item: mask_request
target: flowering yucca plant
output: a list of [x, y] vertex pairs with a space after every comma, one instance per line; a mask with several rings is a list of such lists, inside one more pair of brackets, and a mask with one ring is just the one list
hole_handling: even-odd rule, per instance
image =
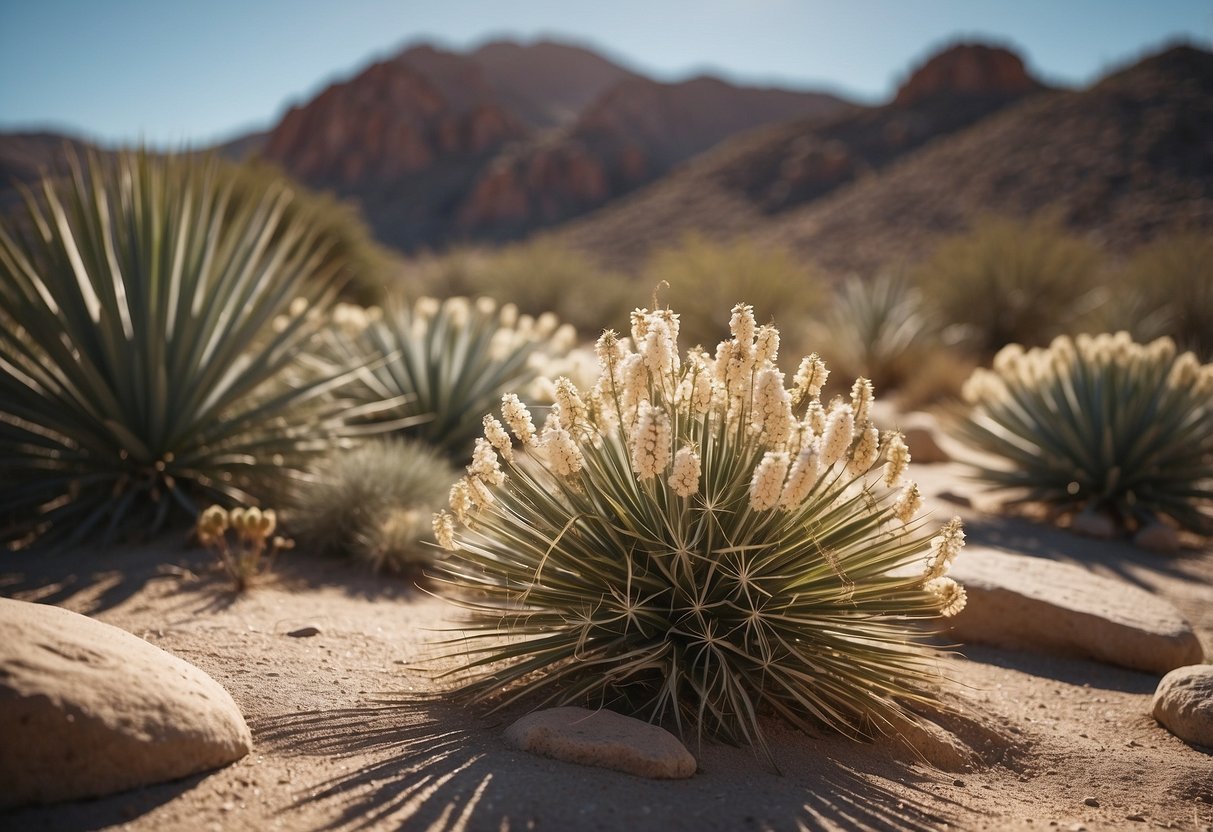
[[926, 639], [928, 624], [963, 607], [964, 593], [945, 573], [964, 541], [958, 520], [933, 537], [916, 517], [922, 502], [915, 484], [901, 485], [910, 456], [899, 434], [880, 436], [871, 423], [872, 387], [860, 378], [849, 401], [820, 402], [827, 369], [815, 355], [803, 360], [790, 391], [775, 364], [780, 335], [773, 326], [756, 327], [750, 306], [733, 309], [732, 338], [719, 344], [714, 358], [697, 347], [678, 359], [678, 316], [667, 310], [633, 312], [631, 342], [607, 330], [596, 345], [603, 372], [592, 390], [582, 392], [566, 379], [556, 380], [556, 400], [541, 430], [515, 395], [503, 397], [500, 420], [488, 414], [467, 475], [451, 489], [450, 510], [434, 515], [435, 537], [453, 553], [439, 568], [470, 616], [470, 635], [451, 642], [451, 658], [463, 659], [462, 689], [476, 699], [496, 698], [500, 706], [535, 692], [544, 703], [585, 701], [615, 706], [704, 735], [765, 747], [757, 717], [770, 712], [804, 728], [819, 723], [859, 736], [890, 729], [907, 704], [933, 699], [936, 655]]
[[978, 468], [979, 476], [997, 488], [1023, 490], [1014, 502], [1041, 502], [1065, 511], [1108, 512], [1129, 528], [1148, 524], [1165, 514], [1192, 531], [1207, 534], [1213, 530], [1210, 502], [1213, 498], [1213, 365], [1202, 365], [1193, 353], [1178, 354], [1173, 340], [1164, 337], [1142, 346], [1123, 333], [1056, 338], [1048, 348], [1025, 350], [1019, 345], [1006, 346], [995, 358], [992, 370], [978, 370], [966, 384], [964, 394], [973, 409], [959, 424], [960, 434], [972, 447], [1001, 460]]
[[535, 365], [548, 356], [562, 355], [572, 347], [576, 337], [571, 327], [559, 325], [554, 315], [520, 316], [513, 305], [498, 306], [492, 298], [469, 299], [458, 297], [441, 301], [423, 297], [411, 305], [396, 301], [385, 311], [338, 305], [327, 345], [331, 356], [342, 362], [364, 362], [378, 354], [388, 358], [369, 367], [342, 393], [369, 405], [381, 400], [402, 399], [405, 404], [384, 416], [403, 421], [402, 434], [437, 447], [453, 457], [466, 457], [480, 428], [480, 416], [497, 402], [503, 393], [529, 383], [537, 376]]

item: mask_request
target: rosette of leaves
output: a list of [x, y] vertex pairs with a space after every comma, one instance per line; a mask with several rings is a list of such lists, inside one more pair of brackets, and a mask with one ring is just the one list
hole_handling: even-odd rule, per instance
[[324, 395], [345, 379], [337, 368], [292, 379], [298, 354], [323, 322], [318, 315], [287, 315], [293, 298], [322, 310], [334, 290], [326, 236], [289, 210], [293, 192], [280, 182], [253, 193], [215, 159], [131, 154], [69, 162], [66, 180], [44, 179], [36, 193], [26, 193], [24, 216], [0, 226], [0, 428], [0, 539], [16, 544], [43, 535], [70, 540], [134, 530], [153, 533], [177, 512], [193, 518], [201, 503], [254, 503], [278, 481], [300, 472], [308, 459], [341, 431], [343, 403]]
[[992, 487], [1016, 491], [1011, 502], [1038, 502], [1068, 513], [1085, 511], [1111, 515], [1128, 528], [1138, 528], [1166, 515], [1185, 528], [1204, 534], [1213, 533], [1213, 365], [1202, 365], [1193, 353], [1177, 353], [1175, 343], [1166, 336], [1143, 346], [1124, 333], [1056, 338], [1048, 348], [1029, 349], [1010, 344], [995, 357], [992, 370], [980, 369], [967, 381], [964, 394], [972, 409], [959, 424], [960, 437], [992, 459], [976, 471]]
[[804, 359], [789, 390], [777, 365], [779, 334], [772, 326], [756, 327], [750, 306], [733, 309], [731, 335], [712, 356], [700, 350], [677, 354], [678, 316], [668, 309], [634, 312], [631, 341], [606, 331], [596, 346], [603, 373], [588, 392], [561, 378], [542, 430], [516, 396], [504, 396], [499, 418], [487, 415], [466, 476], [451, 488], [450, 507], [433, 518], [437, 540], [452, 552], [437, 569], [470, 618], [447, 648], [463, 693], [501, 706], [525, 698], [536, 705], [578, 703], [621, 708], [686, 732], [766, 748], [758, 717], [772, 713], [801, 728], [825, 725], [858, 737], [895, 729], [908, 706], [937, 698], [937, 652], [927, 637], [933, 623], [963, 607], [963, 590], [944, 574], [964, 541], [958, 520], [933, 536], [921, 518], [918, 488], [903, 481], [910, 455], [900, 435], [880, 435], [870, 422], [872, 386], [858, 379], [849, 401], [820, 402], [826, 367], [815, 355]]
[[385, 400], [403, 400], [403, 405], [380, 415], [395, 422], [399, 435], [425, 442], [453, 458], [465, 457], [481, 427], [481, 417], [504, 393], [530, 384], [549, 358], [567, 353], [576, 339], [571, 327], [560, 325], [554, 315], [522, 316], [512, 304], [500, 307], [490, 298], [469, 299], [455, 296], [441, 301], [424, 297], [411, 304], [397, 298], [382, 310], [340, 306], [334, 317], [334, 324], [326, 333], [326, 354], [339, 363], [366, 363], [379, 354], [387, 358], [369, 365], [342, 393], [370, 406]]

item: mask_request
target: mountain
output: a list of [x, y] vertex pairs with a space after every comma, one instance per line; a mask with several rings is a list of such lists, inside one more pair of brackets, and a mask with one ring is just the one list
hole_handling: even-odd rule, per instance
[[912, 261], [929, 252], [942, 236], [968, 228], [982, 214], [1028, 215], [1042, 211], [1054, 212], [1062, 223], [1115, 251], [1125, 251], [1169, 229], [1213, 229], [1213, 52], [1185, 46], [1171, 48], [1078, 92], [1057, 92], [1037, 97], [911, 156], [881, 175], [780, 217], [760, 231], [760, 238], [806, 253], [831, 270], [873, 270], [885, 264]]
[[757, 126], [804, 116], [823, 118], [852, 108], [843, 101], [828, 94], [739, 87], [708, 76], [670, 85], [636, 77], [617, 83], [591, 104], [568, 130], [544, 136], [502, 154], [478, 179], [457, 213], [460, 228], [478, 237], [510, 237], [572, 217], [660, 177], [673, 167], [734, 134]]
[[524, 45], [498, 41], [466, 54], [420, 45], [371, 66], [349, 80], [333, 84], [310, 101], [292, 108], [266, 138], [261, 154], [306, 184], [358, 200], [380, 239], [406, 250], [464, 239], [507, 239], [581, 213], [662, 175], [672, 167], [734, 133], [773, 121], [848, 109], [842, 100], [824, 94], [741, 87], [703, 77], [679, 84], [663, 84], [639, 76], [587, 50], [546, 42]]
[[883, 169], [925, 146], [971, 126], [1029, 96], [1039, 93], [1046, 88], [1029, 74], [1018, 56], [1007, 50], [979, 44], [957, 44], [936, 55], [911, 74], [887, 106], [855, 109], [830, 119], [805, 119], [747, 132], [727, 142], [642, 191], [610, 205], [557, 233], [574, 245], [592, 250], [619, 265], [630, 265], [651, 246], [693, 230], [726, 237], [752, 232], [771, 223], [781, 214], [852, 184], [877, 177]]

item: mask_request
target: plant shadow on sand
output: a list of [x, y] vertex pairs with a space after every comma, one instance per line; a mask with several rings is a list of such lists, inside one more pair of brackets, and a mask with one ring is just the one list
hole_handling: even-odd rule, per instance
[[[925, 786], [932, 782], [933, 772], [894, 758], [886, 745], [853, 743], [839, 738], [811, 739], [784, 729], [771, 737], [773, 753], [783, 774], [775, 773], [749, 750], [711, 744], [696, 749], [701, 770], [690, 780], [659, 781], [541, 758], [509, 748], [501, 737], [506, 720], [488, 721], [434, 697], [407, 701], [380, 700], [363, 708], [302, 712], [261, 719], [253, 727], [258, 740], [285, 754], [322, 756], [341, 760], [344, 770], [299, 792], [293, 806], [332, 801], [336, 810], [325, 829], [397, 828], [480, 830], [618, 828], [642, 829], [885, 830], [928, 830], [950, 821], [927, 807]], [[929, 795], [937, 807], [942, 797]]]

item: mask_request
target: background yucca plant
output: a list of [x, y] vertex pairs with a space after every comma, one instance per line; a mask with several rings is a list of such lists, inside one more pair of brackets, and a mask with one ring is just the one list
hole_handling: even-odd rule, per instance
[[309, 481], [298, 485], [287, 517], [293, 534], [308, 547], [327, 554], [351, 556], [378, 570], [400, 571], [431, 562], [436, 549], [424, 543], [432, 542], [430, 516], [443, 502], [457, 475], [445, 458], [423, 444], [395, 439], [373, 439], [355, 448], [334, 450], [314, 464]]
[[344, 305], [338, 309], [323, 352], [339, 363], [365, 363], [381, 354], [387, 359], [365, 369], [341, 393], [369, 406], [385, 400], [405, 402], [388, 415], [402, 425], [399, 434], [425, 442], [454, 458], [466, 457], [481, 426], [481, 415], [506, 393], [533, 381], [547, 358], [563, 355], [572, 347], [576, 336], [570, 327], [560, 326], [554, 315], [520, 316], [512, 304], [499, 308], [491, 298], [468, 299], [460, 297], [440, 301], [425, 297], [411, 304], [395, 299], [383, 310], [364, 311]]
[[920, 369], [925, 358], [940, 347], [935, 327], [924, 305], [921, 291], [904, 276], [883, 272], [868, 281], [852, 275], [839, 288], [838, 297], [824, 323], [824, 330], [828, 335], [831, 362], [852, 375], [861, 375], [871, 380], [879, 390], [897, 389]]
[[815, 355], [805, 359], [789, 392], [777, 367], [778, 331], [756, 326], [751, 308], [739, 305], [732, 316], [733, 338], [720, 344], [715, 358], [692, 350], [682, 364], [677, 354], [678, 317], [668, 310], [633, 312], [633, 351], [610, 330], [597, 343], [602, 373], [593, 391], [581, 392], [565, 379], [556, 381], [556, 402], [540, 432], [517, 397], [505, 397], [500, 412], [519, 448], [496, 418], [487, 415], [467, 475], [451, 489], [450, 510], [434, 516], [436, 538], [453, 553], [438, 569], [470, 616], [462, 637], [447, 643], [448, 657], [466, 663], [458, 672], [465, 694], [502, 705], [533, 695], [536, 704], [581, 702], [624, 708], [655, 721], [670, 719], [680, 730], [765, 747], [758, 716], [772, 713], [798, 726], [827, 725], [858, 736], [892, 729], [907, 703], [932, 700], [936, 692], [935, 651], [925, 641], [928, 623], [963, 606], [963, 590], [943, 575], [964, 540], [957, 520], [934, 539], [915, 518], [922, 502], [913, 483], [897, 493], [909, 456], [900, 436], [880, 436], [870, 422], [871, 384], [857, 380], [851, 400], [823, 407], [818, 396], [827, 371]]
[[23, 220], [0, 227], [0, 393], [0, 518], [9, 518], [0, 537], [12, 543], [42, 532], [78, 541], [102, 528], [108, 537], [131, 527], [154, 532], [178, 509], [192, 516], [202, 502], [255, 503], [271, 482], [295, 472], [341, 428], [342, 404], [323, 395], [342, 379], [337, 369], [288, 384], [299, 350], [321, 323], [316, 316], [285, 316], [292, 298], [303, 297], [321, 309], [333, 292], [332, 274], [337, 267], [323, 235], [299, 218], [286, 219], [293, 194], [283, 182], [270, 183], [257, 195], [241, 187], [240, 176], [212, 159], [159, 157], [137, 152], [110, 159], [70, 160], [66, 180], [44, 180], [37, 195], [28, 194]]
[[1144, 246], [1133, 254], [1120, 275], [1111, 318], [1117, 326], [1128, 328], [1139, 341], [1164, 336], [1174, 337], [1180, 349], [1193, 350], [1203, 361], [1213, 360], [1213, 241], [1208, 234], [1190, 232], [1168, 235]]
[[1173, 340], [1163, 337], [1143, 347], [1123, 332], [1113, 335], [1059, 337], [1046, 349], [1009, 345], [996, 356], [992, 370], [978, 370], [966, 385], [965, 396], [972, 406], [967, 418], [959, 422], [959, 435], [977, 449], [999, 460], [977, 468], [980, 477], [997, 488], [1021, 490], [1016, 502], [1042, 502], [1061, 510], [1109, 513], [1130, 529], [1147, 524], [1164, 514], [1197, 533], [1213, 533], [1213, 365], [1201, 365], [1193, 353], [1177, 354]]

